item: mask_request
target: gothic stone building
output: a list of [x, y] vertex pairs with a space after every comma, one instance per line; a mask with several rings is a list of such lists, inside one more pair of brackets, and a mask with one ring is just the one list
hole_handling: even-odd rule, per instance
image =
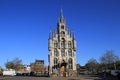
[[50, 75], [59, 76], [71, 76], [76, 73], [76, 41], [74, 35], [75, 34], [72, 34], [71, 30], [67, 27], [66, 22], [64, 18], [62, 12], [62, 8], [61, 10], [59, 20], [57, 24], [57, 26], [50, 34], [48, 42], [49, 53], [48, 57], [49, 55], [49, 73]]

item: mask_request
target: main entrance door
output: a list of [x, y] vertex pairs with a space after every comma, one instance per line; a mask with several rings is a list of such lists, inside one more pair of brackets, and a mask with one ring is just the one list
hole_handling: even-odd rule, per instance
[[61, 76], [66, 77], [66, 63], [62, 63], [61, 66], [60, 70], [61, 72]]
[[61, 66], [61, 70], [62, 72], [65, 71], [65, 66]]

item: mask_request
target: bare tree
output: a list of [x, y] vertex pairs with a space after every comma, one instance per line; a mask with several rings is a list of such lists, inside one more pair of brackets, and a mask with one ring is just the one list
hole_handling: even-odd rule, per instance
[[[107, 50], [104, 55], [100, 57], [100, 61], [104, 68], [105, 69], [111, 69], [113, 66], [116, 70], [116, 64], [115, 64], [119, 59], [119, 57], [114, 54], [113, 50]], [[115, 65], [112, 65], [113, 64]]]
[[91, 58], [92, 59], [88, 60], [87, 64], [85, 65], [88, 70], [94, 72], [96, 72], [98, 69], [99, 64], [98, 63], [96, 60], [97, 59]]
[[4, 70], [3, 69], [0, 65], [0, 72]]
[[14, 69], [14, 64], [10, 61], [5, 64], [5, 65], [7, 69]]
[[22, 60], [18, 58], [15, 58], [11, 61], [6, 62], [6, 64], [5, 64], [7, 69], [12, 69], [19, 70], [22, 64]]

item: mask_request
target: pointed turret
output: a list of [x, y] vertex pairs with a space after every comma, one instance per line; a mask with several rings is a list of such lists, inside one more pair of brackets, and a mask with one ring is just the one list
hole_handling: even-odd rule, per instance
[[76, 51], [76, 41], [74, 33], [73, 36], [73, 50]]
[[61, 7], [59, 19], [57, 25], [57, 27], [59, 35], [57, 36], [61, 36], [60, 33], [61, 35], [61, 31], [65, 31], [66, 27], [66, 23], [63, 15], [63, 11]]

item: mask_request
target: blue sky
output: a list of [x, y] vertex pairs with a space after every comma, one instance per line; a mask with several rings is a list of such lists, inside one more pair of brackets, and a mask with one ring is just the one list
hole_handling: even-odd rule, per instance
[[48, 65], [48, 38], [50, 31], [51, 30], [56, 27], [59, 18], [61, 5], [63, 10], [63, 14], [69, 27], [75, 34], [77, 42], [77, 63], [84, 65], [89, 59], [94, 58], [98, 60], [96, 61], [99, 61], [99, 57], [104, 54], [106, 50], [110, 50], [112, 49], [116, 55], [120, 56], [120, 4], [119, 6], [120, 2], [119, 0], [0, 0], [0, 66], [4, 66], [5, 62], [9, 61], [16, 57], [21, 58], [24, 64], [28, 64], [35, 61], [35, 59], [41, 59], [45, 60], [45, 65]]

